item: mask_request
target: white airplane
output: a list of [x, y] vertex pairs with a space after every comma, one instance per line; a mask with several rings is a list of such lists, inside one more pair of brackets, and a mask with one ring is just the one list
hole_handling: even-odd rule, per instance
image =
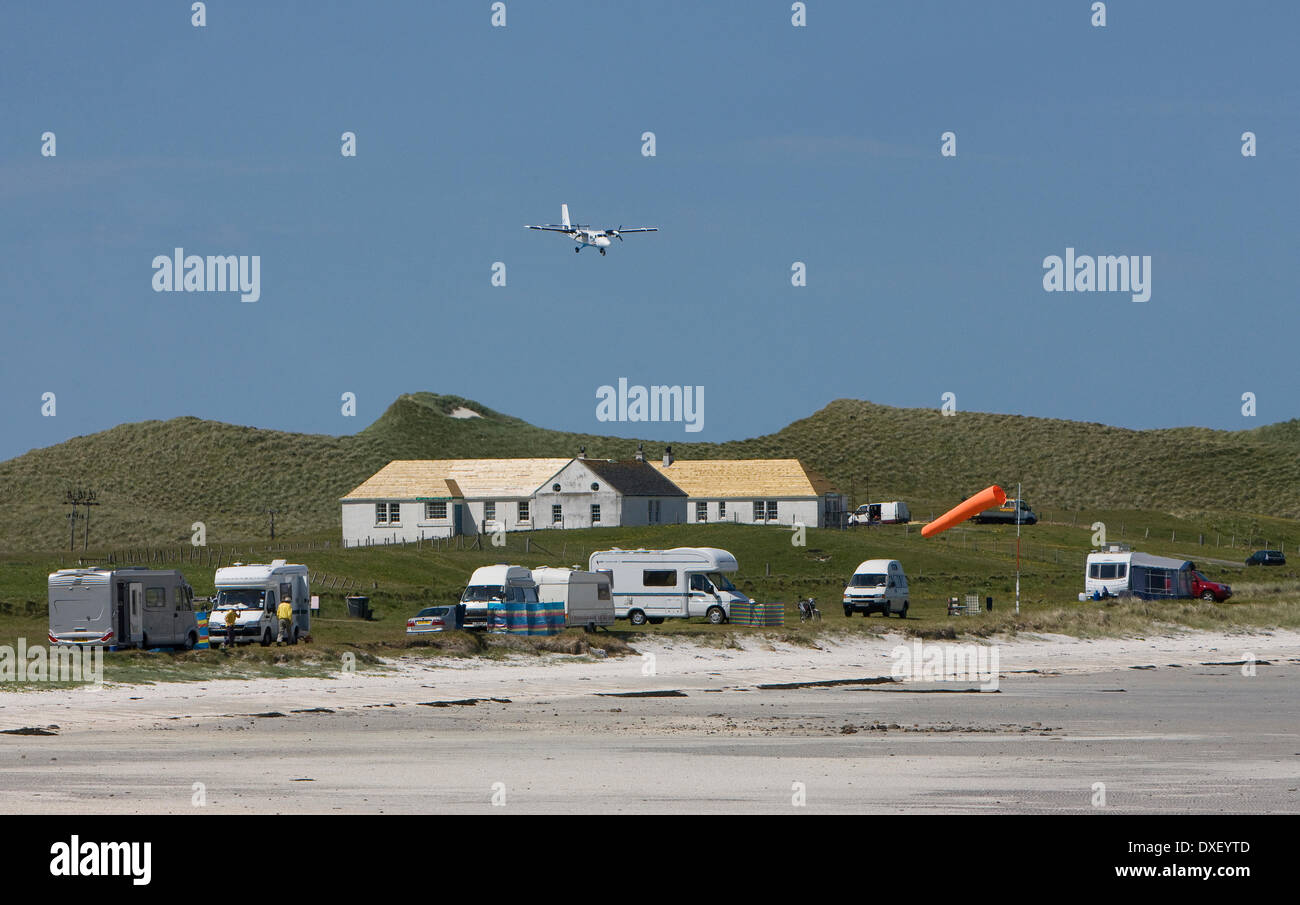
[[580, 224], [571, 224], [567, 203], [562, 205], [562, 224], [540, 225], [526, 225], [525, 228], [537, 230], [560, 232], [570, 237], [578, 245], [574, 248], [575, 253], [580, 252], [582, 247], [589, 246], [596, 247], [602, 256], [606, 254], [606, 250], [611, 244], [611, 238], [616, 238], [622, 241], [624, 233], [637, 233], [658, 231], [657, 227], [623, 227], [600, 229]]

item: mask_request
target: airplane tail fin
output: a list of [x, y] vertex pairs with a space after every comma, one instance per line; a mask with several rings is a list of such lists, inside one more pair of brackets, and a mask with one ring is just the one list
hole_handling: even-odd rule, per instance
[[569, 211], [567, 203], [562, 203], [562, 218], [561, 222], [563, 226], [567, 228], [571, 226]]

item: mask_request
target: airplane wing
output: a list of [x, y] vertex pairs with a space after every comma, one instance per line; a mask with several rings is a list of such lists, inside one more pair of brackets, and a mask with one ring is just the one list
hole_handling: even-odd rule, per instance
[[552, 231], [556, 231], [566, 233], [572, 232], [574, 227], [570, 226], [556, 225], [525, 225], [525, 228], [537, 230]]
[[650, 232], [658, 231], [658, 227], [618, 227], [604, 230], [606, 235], [633, 233]]

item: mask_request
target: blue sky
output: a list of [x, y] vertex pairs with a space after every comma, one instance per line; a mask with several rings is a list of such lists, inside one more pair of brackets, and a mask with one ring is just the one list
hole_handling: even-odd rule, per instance
[[[277, 429], [342, 434], [364, 428], [401, 392], [455, 393], [546, 427], [668, 439], [732, 440], [774, 431], [842, 396], [907, 407], [935, 407], [952, 391], [959, 408], [1095, 421], [1135, 428], [1200, 425], [1233, 430], [1300, 416], [1295, 377], [1295, 258], [1300, 145], [1293, 39], [1300, 30], [1300, 7], [1265, 3], [1109, 2], [1106, 28], [1090, 27], [1090, 2], [808, 2], [808, 27], [791, 27], [789, 2], [563, 3], [507, 0], [507, 28], [490, 27], [490, 2], [233, 2], [209, 2], [207, 27], [191, 27], [188, 2], [6, 4], [0, 14], [0, 297], [4, 303], [0, 458], [126, 422], [188, 415]], [[179, 246], [196, 255], [260, 255], [261, 301], [246, 305], [230, 293], [154, 293], [152, 259]], [[598, 423], [596, 389], [618, 381], [705, 387], [704, 431], [687, 435], [680, 424]], [[1152, 297], [1142, 305], [1125, 293], [1045, 293], [1042, 259], [1076, 252], [1152, 256]], [[661, 233], [630, 238], [604, 258], [522, 224], [557, 222], [562, 200], [583, 223], [659, 225]], [[1258, 157], [1241, 156], [1242, 132], [1258, 134]], [[58, 157], [41, 157], [42, 132], [56, 132]], [[342, 132], [357, 133], [357, 157], [340, 156]], [[940, 156], [942, 132], [957, 133], [957, 157]], [[790, 285], [792, 262], [807, 264], [807, 287]], [[341, 416], [341, 393], [357, 394], [357, 417]], [[1258, 417], [1242, 417], [1242, 393], [1257, 394]], [[642, 157], [642, 132], [656, 133], [657, 156]], [[490, 285], [494, 261], [506, 263], [507, 286]], [[44, 392], [57, 394], [57, 416], [41, 417]]]

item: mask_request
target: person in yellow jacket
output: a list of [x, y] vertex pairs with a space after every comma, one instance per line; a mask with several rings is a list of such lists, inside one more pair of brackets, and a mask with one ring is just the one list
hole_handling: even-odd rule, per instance
[[281, 600], [277, 609], [277, 615], [279, 623], [279, 629], [278, 644], [286, 644], [292, 637], [292, 626], [293, 612], [291, 604], [287, 598]]
[[226, 629], [224, 647], [230, 648], [234, 643], [235, 627], [238, 620], [238, 615], [236, 610], [232, 608], [226, 611], [224, 618]]

